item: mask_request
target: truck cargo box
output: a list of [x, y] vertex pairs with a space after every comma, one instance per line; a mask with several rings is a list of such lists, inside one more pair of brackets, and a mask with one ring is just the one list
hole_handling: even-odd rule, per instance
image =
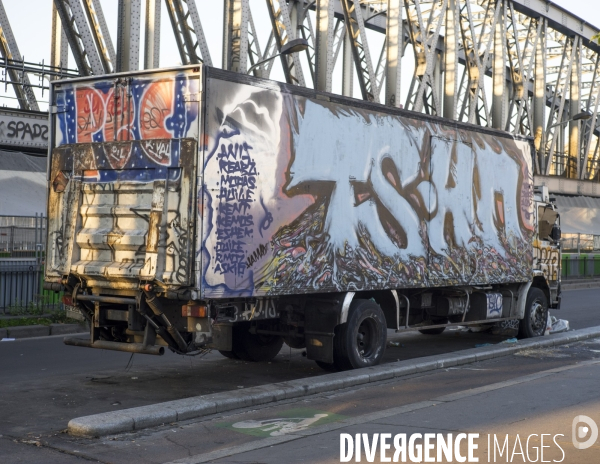
[[343, 97], [204, 67], [187, 67], [176, 70], [67, 81], [53, 85], [52, 154], [49, 177], [49, 239], [47, 279], [56, 282], [72, 273], [96, 288], [135, 289], [143, 282], [158, 282], [167, 289], [192, 288], [205, 299], [464, 285], [485, 285], [532, 280], [533, 184], [530, 143], [511, 135]]

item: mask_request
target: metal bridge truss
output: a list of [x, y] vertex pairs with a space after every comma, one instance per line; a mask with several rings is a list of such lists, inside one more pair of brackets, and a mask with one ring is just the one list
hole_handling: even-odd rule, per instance
[[22, 61], [21, 56], [3, 5], [1, 0], [0, 1], [0, 51], [5, 65], [3, 79], [4, 83], [10, 80], [21, 108], [28, 110], [39, 111], [38, 103], [32, 90], [27, 72], [14, 66], [8, 66], [8, 63], [14, 64]]
[[[221, 40], [223, 45], [222, 68], [245, 73], [252, 67], [255, 76], [269, 78], [276, 60], [264, 61], [275, 56], [286, 42], [301, 37], [309, 43], [308, 51], [280, 57], [284, 78], [289, 83], [330, 92], [334, 89], [352, 97], [356, 80], [361, 98], [415, 111], [504, 130], [533, 138], [535, 146], [535, 175], [556, 176], [577, 180], [600, 180], [600, 152], [598, 119], [600, 83], [600, 46], [590, 40], [597, 31], [583, 20], [545, 0], [264, 0], [267, 8], [257, 9], [262, 0], [222, 0], [224, 22], [222, 37], [206, 37], [201, 24], [206, 3], [193, 0], [145, 0], [145, 21], [141, 19], [142, 0], [53, 0], [52, 73], [67, 67], [67, 43], [81, 75], [101, 74], [138, 69], [142, 26], [144, 22], [144, 69], [159, 67], [160, 23], [161, 8], [168, 13], [182, 64], [205, 63], [213, 66], [208, 45], [211, 40]], [[13, 84], [22, 109], [36, 109], [37, 105], [27, 76], [32, 66], [19, 63], [21, 59], [0, 0], [0, 51], [5, 60], [5, 72]], [[119, 23], [116, 54], [104, 19], [101, 4], [106, 8], [118, 5]], [[260, 44], [253, 14], [269, 12], [260, 24], [270, 23], [271, 30], [266, 43]], [[593, 116], [586, 120], [572, 121], [573, 116], [584, 111]], [[410, 81], [410, 85], [401, 88], [401, 83]]]

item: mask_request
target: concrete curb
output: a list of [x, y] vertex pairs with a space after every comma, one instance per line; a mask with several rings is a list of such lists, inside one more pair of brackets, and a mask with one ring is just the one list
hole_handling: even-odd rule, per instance
[[274, 402], [285, 399], [291, 399], [401, 377], [420, 372], [425, 372], [509, 355], [527, 348], [542, 348], [570, 343], [600, 336], [600, 326], [588, 328], [539, 338], [520, 341], [515, 344], [494, 345], [393, 363], [351, 371], [328, 374], [313, 378], [300, 379], [239, 390], [189, 398], [71, 419], [68, 424], [68, 432], [75, 436], [92, 437], [134, 431], [173, 422], [187, 420], [217, 413]]
[[12, 338], [17, 339], [32, 338], [56, 335], [63, 335], [80, 333], [86, 329], [79, 324], [69, 324], [53, 323], [48, 326], [42, 325], [17, 326], [0, 329], [0, 340], [4, 338]]
[[7, 330], [8, 334], [7, 338], [13, 338], [17, 339], [26, 338], [47, 336], [50, 335], [50, 327], [43, 325], [30, 325], [28, 326], [24, 326], [8, 327]]

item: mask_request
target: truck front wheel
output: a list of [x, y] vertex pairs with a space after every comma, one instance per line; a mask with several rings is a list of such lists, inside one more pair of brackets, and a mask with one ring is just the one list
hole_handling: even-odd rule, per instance
[[355, 299], [350, 306], [347, 322], [336, 327], [333, 348], [334, 362], [337, 369], [342, 370], [373, 366], [380, 362], [384, 354], [386, 345], [387, 327], [384, 314], [379, 305], [370, 300]]
[[526, 302], [524, 318], [519, 321], [519, 325], [518, 334], [519, 338], [528, 338], [540, 336], [544, 334], [546, 327], [548, 315], [548, 304], [546, 296], [542, 290], [535, 287], [531, 287], [528, 293]]

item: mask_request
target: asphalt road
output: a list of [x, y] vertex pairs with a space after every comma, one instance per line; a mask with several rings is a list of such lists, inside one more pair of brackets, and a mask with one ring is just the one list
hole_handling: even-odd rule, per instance
[[[315, 363], [301, 356], [301, 350], [290, 350], [286, 346], [271, 364], [253, 364], [225, 359], [217, 353], [211, 353], [203, 358], [186, 358], [168, 353], [161, 357], [137, 355], [72, 347], [62, 345], [62, 337], [0, 342], [0, 410], [0, 462], [15, 462], [29, 455], [30, 447], [43, 442], [68, 440], [62, 432], [70, 418], [187, 397], [324, 374]], [[427, 336], [416, 333], [404, 334], [396, 338], [401, 346], [388, 347], [384, 363], [470, 348], [481, 343], [496, 343], [507, 337], [448, 330], [440, 336]], [[573, 329], [600, 325], [600, 289], [565, 291], [563, 299], [563, 310], [552, 313], [557, 317], [568, 319]], [[51, 462], [49, 448], [43, 446], [34, 450], [39, 460]], [[518, 371], [507, 366], [500, 371], [505, 375], [514, 375]], [[572, 362], [572, 359], [557, 359], [549, 361]], [[11, 459], [1, 459], [5, 451]], [[471, 376], [475, 371], [462, 370]], [[528, 368], [538, 368], [532, 363]], [[113, 457], [104, 462], [114, 462]]]
[[550, 312], [556, 317], [569, 320], [571, 329], [578, 329], [600, 325], [600, 288], [589, 289], [569, 290], [563, 291], [562, 305], [562, 310]]

